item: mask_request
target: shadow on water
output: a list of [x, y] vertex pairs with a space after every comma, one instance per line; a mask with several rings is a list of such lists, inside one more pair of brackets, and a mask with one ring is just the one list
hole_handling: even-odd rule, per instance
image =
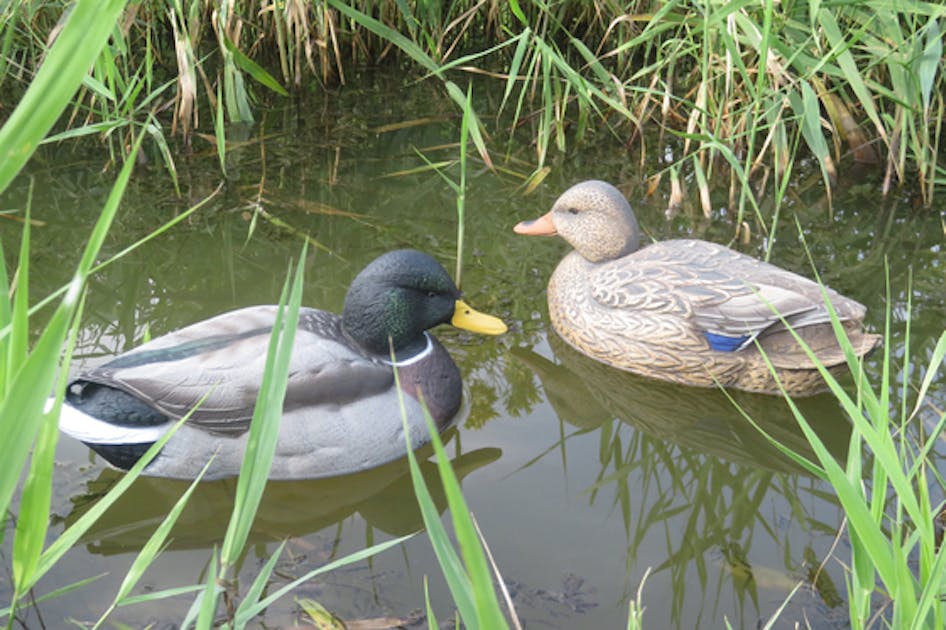
[[[249, 544], [269, 543], [302, 536], [341, 522], [357, 512], [368, 526], [396, 537], [423, 530], [423, 522], [418, 509], [406, 460], [399, 460], [374, 469], [338, 478], [303, 481], [272, 481], [268, 483], [249, 537]], [[141, 476], [95, 524], [82, 540], [89, 552], [105, 556], [139, 550], [187, 488], [190, 482]], [[228, 519], [221, 517], [232, 512], [237, 479], [233, 478], [200, 483], [175, 526], [169, 549], [208, 549], [223, 541]], [[122, 472], [104, 468], [96, 479], [87, 482], [85, 493], [72, 497], [73, 508], [64, 520], [67, 527], [75, 522], [123, 476]], [[500, 448], [482, 448], [452, 457], [451, 462], [460, 479], [501, 457]], [[434, 461], [420, 461], [420, 467], [438, 510], [443, 511], [447, 504]]]

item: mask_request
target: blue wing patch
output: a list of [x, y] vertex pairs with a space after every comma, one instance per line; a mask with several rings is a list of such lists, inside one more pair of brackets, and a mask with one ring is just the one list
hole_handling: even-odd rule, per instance
[[709, 332], [703, 332], [704, 336], [712, 349], [716, 351], [725, 352], [734, 352], [740, 349], [751, 339], [751, 335], [747, 335], [736, 337]]

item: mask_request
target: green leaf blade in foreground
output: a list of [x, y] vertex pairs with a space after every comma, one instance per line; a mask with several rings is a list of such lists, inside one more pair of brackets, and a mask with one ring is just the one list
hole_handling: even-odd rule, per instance
[[14, 603], [20, 598], [39, 578], [37, 572], [50, 522], [50, 512], [52, 488], [52, 477], [59, 434], [58, 421], [68, 373], [68, 369], [78, 336], [78, 324], [83, 310], [84, 300], [82, 300], [74, 317], [74, 322], [69, 331], [69, 339], [62, 359], [58, 383], [53, 405], [45, 414], [33, 450], [27, 475], [21, 493], [21, 498], [16, 521], [16, 532], [13, 549]]
[[455, 533], [468, 573], [480, 627], [498, 630], [509, 627], [499, 605], [486, 558], [457, 478], [432, 419], [425, 408], [425, 417], [436, 457], [438, 468], [452, 518]]
[[423, 403], [425, 419], [437, 459], [441, 479], [451, 512], [456, 536], [466, 567], [465, 571], [440, 520], [440, 516], [427, 487], [410, 443], [410, 433], [398, 373], [395, 368], [395, 383], [398, 390], [408, 461], [415, 494], [428, 535], [462, 620], [467, 627], [501, 630], [509, 627], [498, 603], [486, 559], [459, 485], [435, 426]]
[[[211, 558], [205, 587], [199, 596], [197, 609], [198, 613], [195, 627], [202, 630], [212, 628], [216, 610], [216, 604], [217, 596], [222, 587], [218, 584], [218, 572], [219, 568], [218, 555], [218, 550], [215, 546]], [[189, 627], [186, 618], [182, 627]]]
[[211, 457], [197, 476], [184, 493], [180, 497], [142, 548], [124, 577], [112, 604], [95, 625], [93, 630], [100, 627], [110, 613], [117, 607], [124, 603], [147, 569], [159, 555], [174, 525], [183, 511], [197, 486], [215, 458]]
[[[191, 416], [189, 412], [171, 428], [168, 432], [152, 445], [131, 469], [121, 477], [117, 483], [111, 487], [106, 495], [97, 501], [93, 507], [86, 512], [58, 537], [43, 553], [35, 577], [36, 581], [57, 563], [60, 558], [76, 544], [79, 540], [98, 519], [124, 492], [137, 479], [141, 472], [157, 455], [166, 443], [183, 423]], [[203, 402], [202, 398], [195, 409]]]
[[4, 190], [32, 155], [39, 143], [56, 122], [79, 87], [110, 35], [118, 17], [126, 4], [126, 0], [76, 0], [69, 17], [24, 96], [0, 130], [0, 191]]
[[[191, 484], [181, 496], [151, 535], [136, 556], [124, 578], [112, 603], [95, 624], [93, 630], [101, 627], [105, 620], [116, 608], [127, 603], [132, 590], [138, 583], [144, 573], [160, 554], [166, 540], [191, 497], [213, 460], [212, 456]], [[145, 602], [155, 598], [155, 593], [148, 593]], [[195, 587], [185, 587], [186, 592]]]
[[247, 599], [243, 602], [251, 604], [245, 607], [241, 605], [235, 617], [234, 628], [239, 628], [246, 625], [253, 617], [261, 613], [276, 601], [289, 593], [300, 585], [319, 575], [370, 557], [406, 541], [414, 535], [411, 534], [380, 543], [366, 549], [356, 552], [311, 571], [271, 593], [263, 599], [257, 602], [253, 602]]
[[483, 627], [478, 622], [476, 608], [472, 595], [472, 589], [468, 576], [464, 571], [459, 557], [450, 543], [449, 537], [440, 519], [440, 515], [426, 485], [410, 443], [408, 426], [406, 420], [406, 412], [397, 369], [394, 371], [395, 381], [398, 391], [400, 410], [404, 427], [405, 443], [413, 488], [427, 533], [456, 606], [461, 618], [468, 627]]
[[301, 302], [304, 271], [307, 249], [304, 243], [290, 290], [290, 277], [286, 280], [280, 300], [269, 344], [264, 372], [251, 423], [249, 435], [238, 481], [234, 507], [222, 547], [220, 558], [225, 567], [236, 563], [245, 545], [258, 506], [267, 482], [278, 436], [289, 372], [289, 368]]
[[[0, 476], [0, 510], [6, 510], [43, 418], [43, 410], [60, 368], [60, 354], [70, 326], [79, 324], [73, 322], [73, 316], [87, 277], [96, 259], [117, 211], [134, 166], [134, 159], [127, 159], [120, 172], [90, 236], [77, 269], [61, 302], [33, 350], [16, 374], [6, 396], [0, 402], [0, 435], [5, 436], [0, 442], [0, 460], [3, 472]], [[130, 155], [136, 155], [143, 138], [139, 134]]]
[[29, 270], [31, 227], [31, 212], [33, 185], [31, 180], [27, 204], [15, 279], [16, 291], [9, 317], [9, 321], [12, 327], [10, 335], [7, 339], [9, 352], [6, 357], [7, 374], [12, 375], [28, 355], [29, 335]]

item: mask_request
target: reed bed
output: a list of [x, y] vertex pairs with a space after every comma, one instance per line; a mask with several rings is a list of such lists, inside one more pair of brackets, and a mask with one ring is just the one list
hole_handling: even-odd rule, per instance
[[[187, 142], [201, 136], [225, 151], [225, 123], [254, 121], [265, 98], [332, 88], [346, 84], [354, 66], [396, 64], [418, 79], [432, 77], [443, 82], [445, 92], [462, 110], [465, 92], [457, 82], [503, 91], [500, 111], [479, 112], [471, 139], [488, 166], [503, 144], [486, 146], [491, 131], [526, 135], [536, 149], [530, 186], [546, 175], [550, 151], [565, 152], [592, 132], [614, 133], [641, 163], [663, 153], [665, 139], [674, 139], [679, 149], [652, 175], [652, 186], [666, 184], [671, 207], [681, 204], [693, 186], [695, 202], [708, 216], [722, 204], [738, 212], [737, 227], [752, 212], [763, 230], [773, 230], [797, 157], [815, 158], [829, 193], [840, 168], [851, 161], [871, 163], [884, 174], [884, 192], [901, 183], [916, 185], [924, 205], [931, 205], [944, 180], [941, 141], [946, 89], [942, 46], [946, 7], [939, 2], [874, 0], [856, 3], [752, 2], [565, 1], [556, 3], [488, 0], [408, 2], [353, 0], [216, 2], [211, 0], [158, 0], [127, 5], [101, 56], [92, 65], [53, 139], [99, 134], [117, 154], [126, 151], [135, 128], [144, 128], [174, 175], [174, 160], [167, 144], [174, 135]], [[12, 2], [2, 9], [0, 88], [13, 102], [35, 75], [62, 26], [59, 3]]]

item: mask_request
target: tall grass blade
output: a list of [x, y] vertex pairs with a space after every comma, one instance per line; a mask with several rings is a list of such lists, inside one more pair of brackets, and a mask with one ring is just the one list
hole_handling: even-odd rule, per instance
[[268, 584], [277, 563], [285, 546], [285, 541], [284, 541], [271, 553], [269, 558], [259, 570], [256, 577], [250, 587], [244, 595], [234, 616], [233, 630], [237, 630], [244, 627], [245, 625], [252, 617], [245, 616], [245, 611], [258, 604], [261, 596]]
[[[450, 542], [449, 536], [440, 520], [440, 516], [424, 480], [415, 456], [409, 442], [409, 434], [405, 421], [405, 435], [410, 471], [415, 495], [432, 546], [460, 616], [469, 628], [486, 627], [479, 624], [476, 606], [473, 599], [472, 588], [469, 577], [463, 569], [462, 562]], [[399, 394], [402, 418], [407, 418], [402, 398], [403, 393]], [[399, 379], [395, 370], [396, 381], [400, 392]]]
[[198, 591], [202, 591], [205, 587], [202, 583], [196, 585], [192, 585], [159, 590], [131, 596], [124, 598], [118, 605], [118, 607], [124, 607], [146, 602], [150, 602], [193, 593]]
[[221, 93], [221, 86], [218, 82], [217, 89], [216, 110], [214, 118], [214, 134], [216, 145], [216, 151], [221, 171], [224, 177], [227, 177], [226, 160], [226, 140], [223, 101]]
[[[4, 319], [8, 320], [11, 326], [11, 332], [7, 340], [6, 368], [5, 373], [9, 375], [14, 374], [17, 368], [26, 358], [28, 354], [29, 332], [28, 322], [29, 312], [29, 274], [31, 225], [30, 220], [32, 200], [33, 185], [31, 180], [28, 197], [15, 279], [15, 291], [12, 309]], [[4, 293], [4, 302], [9, 294]], [[4, 382], [1, 390], [6, 390]]]
[[793, 109], [800, 120], [800, 126], [801, 132], [809, 148], [818, 161], [825, 184], [825, 189], [829, 194], [835, 175], [835, 171], [828, 146], [823, 134], [820, 117], [820, 107], [814, 91], [807, 81], [801, 81], [801, 95], [795, 92], [790, 93], [789, 100]]
[[226, 49], [232, 54], [234, 63], [258, 82], [281, 96], [287, 97], [290, 95], [273, 76], [238, 49], [228, 37], [224, 36], [223, 39]]
[[252, 602], [246, 606], [241, 605], [235, 617], [234, 627], [242, 627], [254, 617], [262, 612], [276, 601], [288, 594], [302, 584], [317, 576], [354, 563], [382, 552], [392, 547], [400, 544], [411, 538], [414, 534], [410, 534], [377, 544], [334, 561], [311, 571], [271, 593], [265, 598], [257, 602]]
[[481, 627], [500, 629], [508, 627], [494, 589], [488, 564], [458, 480], [431, 417], [425, 412], [425, 417], [436, 457], [438, 468], [450, 511], [455, 535], [463, 557], [473, 594], [473, 600]]
[[108, 39], [127, 0], [78, 0], [71, 6], [71, 13], [27, 91], [0, 130], [0, 192], [5, 189], [29, 158], [64, 110]]
[[428, 628], [439, 628], [441, 627], [438, 622], [430, 600], [429, 586], [426, 574], [424, 577], [424, 596], [426, 616], [428, 624]]
[[874, 124], [881, 137], [886, 139], [885, 129], [875, 105], [873, 96], [865, 83], [863, 75], [858, 69], [850, 49], [850, 42], [845, 40], [840, 27], [833, 12], [826, 8], [821, 8], [818, 13], [818, 23], [832, 49], [842, 76], [846, 80], [857, 97], [865, 114]]
[[[0, 403], [0, 431], [5, 437], [0, 442], [0, 461], [5, 472], [0, 475], [0, 509], [7, 510], [13, 491], [43, 418], [43, 409], [58, 372], [60, 352], [71, 324], [78, 325], [73, 318], [86, 279], [98, 255], [108, 230], [114, 218], [134, 165], [134, 159], [128, 159], [120, 172], [90, 236], [78, 266], [59, 306], [30, 354], [13, 378], [7, 394]], [[143, 138], [140, 133], [130, 154], [135, 156]]]
[[943, 36], [940, 30], [938, 22], [935, 16], [931, 16], [929, 21], [924, 29], [926, 42], [923, 49], [923, 53], [915, 63], [919, 82], [924, 114], [928, 119], [931, 100], [931, 95], [938, 70], [943, 58]]
[[[197, 607], [196, 628], [199, 630], [208, 630], [213, 627], [216, 608], [217, 596], [222, 588], [218, 583], [218, 573], [219, 569], [218, 554], [218, 550], [215, 546], [210, 560], [208, 573], [204, 589], [195, 603], [199, 602]], [[181, 628], [187, 628], [189, 625], [186, 618]]]
[[31, 583], [27, 583], [27, 588], [31, 588], [35, 582], [48, 572], [82, 537], [110, 506], [114, 504], [139, 476], [142, 471], [160, 452], [164, 445], [190, 416], [190, 412], [174, 425], [171, 430], [154, 443], [143, 455], [95, 505], [86, 512], [59, 536], [43, 553]]
[[207, 610], [215, 611], [220, 590], [214, 587], [218, 573], [225, 579], [242, 554], [266, 485], [278, 437], [289, 373], [289, 368], [301, 304], [304, 270], [307, 248], [305, 242], [293, 277], [287, 276], [281, 295], [268, 347], [263, 377], [255, 406], [236, 490], [233, 509], [219, 555], [220, 567], [216, 566], [217, 553], [215, 549], [213, 569], [201, 597], [197, 625], [201, 628], [212, 619]]
[[113, 602], [93, 627], [93, 630], [98, 629], [113, 610], [124, 603], [147, 569], [158, 556], [163, 548], [172, 528], [177, 521], [197, 486], [213, 461], [212, 456], [197, 476], [187, 489], [181, 496], [143, 546], [123, 578]]
[[150, 117], [148, 121], [143, 127], [158, 148], [165, 166], [167, 172], [171, 178], [176, 193], [179, 197], [181, 193], [180, 190], [176, 166], [166, 139], [160, 128], [153, 117]]
[[[0, 242], [0, 401], [6, 397], [8, 382], [23, 360], [16, 360], [12, 343], [10, 338], [13, 333], [12, 316], [13, 309], [10, 299], [11, 293], [5, 261], [5, 253]], [[2, 535], [0, 535], [0, 541], [2, 541]]]
[[516, 38], [518, 41], [510, 63], [509, 69], [502, 100], [498, 109], [501, 112], [504, 108], [506, 102], [518, 78], [518, 74], [522, 65], [530, 40], [531, 30], [526, 27]]
[[946, 330], [940, 336], [933, 350], [932, 356], [917, 395], [917, 399], [914, 408], [908, 417], [908, 421], [913, 419], [919, 411], [922, 403], [925, 399], [930, 386], [938, 372], [942, 370], [944, 365], [944, 358], [946, 358]]
[[267, 482], [278, 436], [289, 372], [289, 368], [301, 304], [304, 270], [307, 248], [305, 242], [293, 279], [287, 278], [282, 293], [269, 345], [264, 373], [250, 426], [249, 435], [237, 485], [234, 507], [221, 550], [221, 562], [227, 567], [234, 565], [243, 551], [258, 506]]
[[[69, 338], [62, 362], [55, 399], [51, 410], [45, 414], [33, 451], [27, 476], [22, 489], [13, 549], [14, 602], [27, 591], [22, 587], [27, 583], [32, 584], [36, 582], [35, 577], [49, 525], [52, 487], [52, 476], [59, 433], [58, 420], [69, 366], [78, 334], [78, 325], [72, 325], [69, 332]], [[80, 322], [84, 300], [80, 300], [74, 319]]]
[[465, 227], [465, 205], [467, 158], [466, 154], [468, 135], [473, 115], [472, 108], [472, 85], [469, 85], [465, 102], [463, 108], [463, 114], [461, 122], [459, 155], [460, 179], [457, 189], [456, 203], [457, 207], [457, 255], [455, 280], [458, 287], [462, 287], [462, 275]]
[[[66, 585], [35, 597], [31, 597], [28, 602], [26, 602], [19, 608], [25, 608], [39, 604], [43, 602], [52, 600], [79, 589], [100, 579], [109, 574], [107, 573], [102, 573], [97, 575], [91, 576]], [[0, 608], [0, 616], [7, 616], [11, 614], [12, 608], [9, 607], [5, 608]]]
[[415, 494], [428, 535], [460, 615], [466, 627], [502, 630], [509, 627], [504, 617], [493, 587], [491, 576], [485, 556], [458, 482], [432, 419], [424, 406], [424, 412], [441, 479], [452, 517], [455, 535], [463, 557], [463, 565], [451, 544], [425, 482], [415, 455], [410, 445], [406, 413], [398, 373], [395, 368], [395, 382], [398, 389], [409, 466]]
[[[449, 96], [463, 110], [466, 103], [466, 95], [456, 84], [444, 78], [440, 66], [416, 44], [400, 33], [383, 23], [338, 0], [327, 0], [330, 5], [360, 25], [398, 47], [414, 61], [442, 80]], [[487, 149], [479, 119], [473, 114], [474, 123], [470, 128], [470, 134], [481, 157], [490, 169], [494, 168]]]

